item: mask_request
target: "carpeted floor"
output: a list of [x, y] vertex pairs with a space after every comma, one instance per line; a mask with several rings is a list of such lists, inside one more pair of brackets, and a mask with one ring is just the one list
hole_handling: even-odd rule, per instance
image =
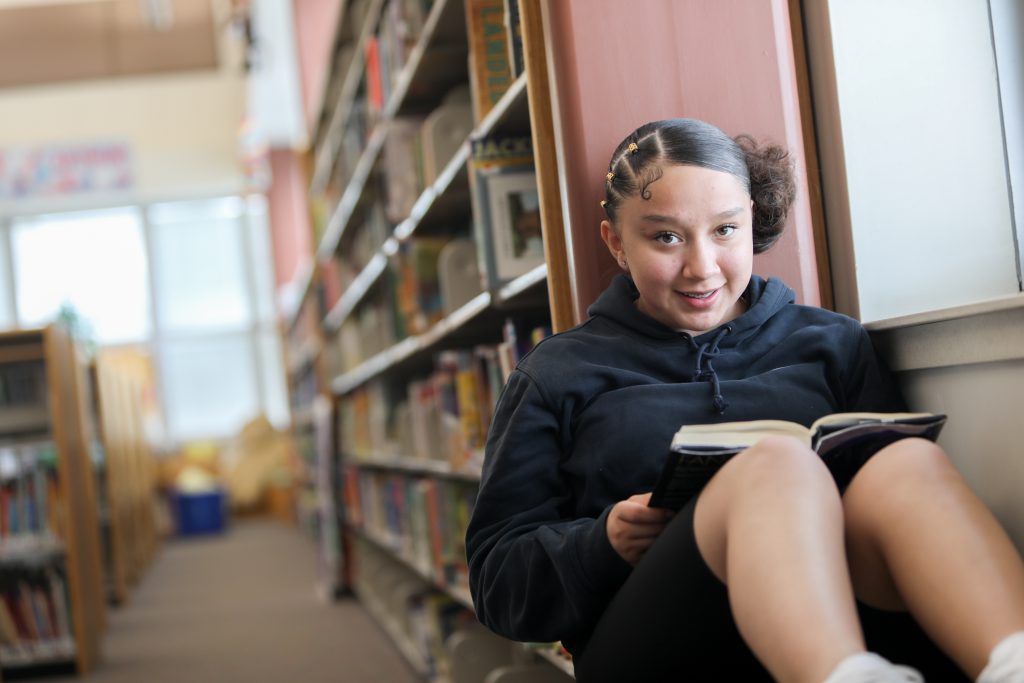
[[417, 683], [421, 680], [408, 666], [384, 634], [353, 598], [327, 604], [315, 596], [315, 548], [299, 531], [278, 521], [237, 521], [225, 535], [200, 540], [168, 540], [125, 606], [110, 609], [101, 662], [87, 678], [71, 676], [38, 678], [33, 680], [99, 683], [258, 683], [266, 682]]

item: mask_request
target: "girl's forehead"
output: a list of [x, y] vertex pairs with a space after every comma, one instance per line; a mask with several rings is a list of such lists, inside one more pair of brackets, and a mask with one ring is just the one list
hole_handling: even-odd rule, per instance
[[672, 165], [661, 168], [659, 174], [653, 174], [650, 182], [628, 198], [624, 204], [638, 206], [666, 203], [682, 203], [696, 207], [704, 207], [715, 206], [722, 203], [735, 203], [742, 199], [749, 199], [749, 195], [739, 178], [729, 173], [697, 166]]

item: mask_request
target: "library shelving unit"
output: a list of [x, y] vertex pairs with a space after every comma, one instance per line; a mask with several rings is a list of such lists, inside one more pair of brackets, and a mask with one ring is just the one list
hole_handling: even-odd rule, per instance
[[2, 584], [0, 664], [4, 670], [71, 665], [82, 675], [90, 670], [98, 658], [106, 619], [98, 511], [96, 499], [95, 441], [90, 431], [87, 362], [67, 332], [57, 324], [41, 329], [0, 333], [0, 578]]
[[[333, 577], [356, 594], [403, 652], [413, 668], [434, 681], [482, 680], [487, 671], [502, 669], [493, 680], [571, 681], [573, 669], [556, 644], [524, 647], [482, 632], [471, 608], [463, 537], [480, 479], [483, 440], [497, 394], [518, 357], [542, 336], [572, 324], [558, 181], [539, 0], [354, 0], [343, 3], [312, 153], [310, 193], [317, 256], [298, 306], [287, 322], [295, 424], [317, 424], [316, 473], [323, 544], [347, 551], [321, 553], [336, 560]], [[338, 528], [336, 539], [322, 523], [326, 512]], [[478, 656], [459, 656], [460, 648], [471, 648]]]
[[158, 543], [155, 515], [155, 462], [145, 434], [145, 408], [152, 398], [152, 370], [148, 357], [139, 352], [127, 349], [101, 350], [91, 365], [91, 379], [94, 398], [96, 431], [103, 457], [98, 463], [97, 497], [100, 511], [105, 573], [109, 600], [117, 605], [128, 600], [130, 588], [137, 583], [155, 554]]
[[323, 333], [321, 328], [324, 315], [323, 296], [318, 267], [309, 272], [307, 295], [303, 297], [296, 316], [288, 322], [286, 352], [292, 428], [297, 454], [294, 510], [300, 527], [318, 546], [317, 591], [322, 598], [329, 599], [344, 592], [346, 584], [343, 572], [340, 527], [340, 510], [336, 504], [336, 464], [332, 455], [334, 447], [334, 406], [322, 366]]

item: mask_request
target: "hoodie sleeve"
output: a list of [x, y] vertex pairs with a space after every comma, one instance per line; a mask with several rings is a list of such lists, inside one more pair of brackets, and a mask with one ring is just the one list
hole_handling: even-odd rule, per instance
[[521, 369], [513, 373], [499, 401], [488, 439], [484, 473], [466, 539], [471, 591], [479, 620], [496, 632], [514, 640], [547, 642], [567, 639], [590, 629], [630, 570], [629, 565], [612, 549], [604, 527], [610, 507], [595, 518], [570, 519], [570, 490], [558, 471], [563, 440], [559, 417], [544, 398], [536, 382]]
[[857, 323], [846, 375], [845, 390], [846, 406], [844, 410], [854, 412], [900, 412], [906, 410], [906, 405], [901, 392], [891, 372], [874, 347], [866, 330]]

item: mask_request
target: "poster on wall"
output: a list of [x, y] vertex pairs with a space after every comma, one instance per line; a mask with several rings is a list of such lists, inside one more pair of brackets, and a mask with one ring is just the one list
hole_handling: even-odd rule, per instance
[[93, 143], [75, 143], [22, 148], [0, 148], [0, 203], [63, 199], [85, 195], [120, 193], [132, 189], [135, 183], [132, 150], [128, 144], [119, 142], [97, 142]]

